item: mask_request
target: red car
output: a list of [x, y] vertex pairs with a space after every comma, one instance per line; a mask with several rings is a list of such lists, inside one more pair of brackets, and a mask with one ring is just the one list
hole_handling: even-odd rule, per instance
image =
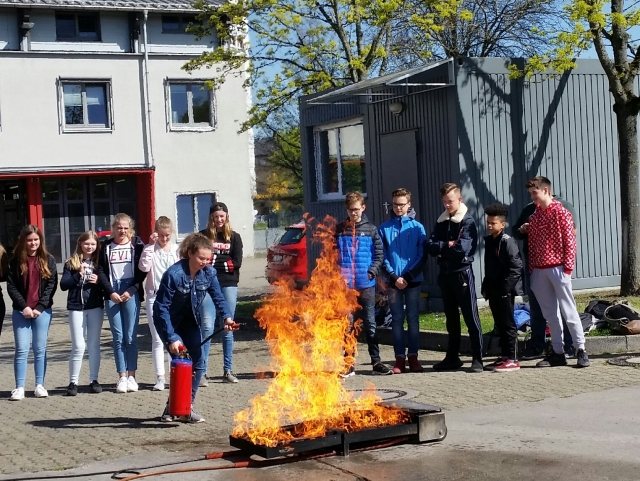
[[267, 255], [267, 265], [265, 271], [265, 275], [269, 283], [282, 279], [293, 279], [298, 287], [304, 285], [308, 280], [307, 245], [305, 234], [305, 223], [299, 223], [286, 228], [285, 232], [277, 243], [269, 247]]

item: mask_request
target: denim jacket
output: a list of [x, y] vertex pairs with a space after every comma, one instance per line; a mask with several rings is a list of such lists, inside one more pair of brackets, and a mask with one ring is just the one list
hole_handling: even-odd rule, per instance
[[164, 344], [168, 345], [180, 339], [174, 330], [186, 315], [187, 309], [191, 309], [196, 322], [200, 327], [202, 320], [201, 305], [208, 292], [211, 297], [218, 311], [224, 319], [233, 317], [221, 290], [215, 269], [208, 265], [197, 273], [194, 279], [190, 277], [188, 260], [182, 260], [169, 268], [162, 277], [153, 308], [153, 321], [158, 334]]

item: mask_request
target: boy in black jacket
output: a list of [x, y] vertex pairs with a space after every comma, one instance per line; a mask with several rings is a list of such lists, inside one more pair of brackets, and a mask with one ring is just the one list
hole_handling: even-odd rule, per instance
[[461, 311], [470, 336], [473, 360], [470, 371], [479, 373], [483, 371], [482, 356], [482, 332], [478, 312], [475, 282], [472, 267], [473, 259], [477, 246], [478, 237], [476, 224], [462, 200], [459, 185], [447, 183], [440, 188], [441, 197], [446, 211], [439, 217], [428, 241], [428, 253], [437, 258], [440, 270], [438, 280], [443, 302], [446, 319], [446, 326], [449, 337], [448, 349], [444, 360], [434, 365], [433, 369], [437, 371], [455, 370], [461, 368], [463, 364], [459, 357], [461, 337], [460, 312]]
[[487, 217], [487, 229], [490, 235], [485, 237], [485, 276], [482, 283], [481, 291], [484, 298], [488, 300], [500, 341], [501, 357], [487, 367], [497, 372], [508, 372], [521, 369], [516, 357], [517, 331], [514, 316], [514, 306], [515, 288], [521, 278], [522, 270], [522, 262], [517, 244], [514, 239], [504, 232], [506, 224], [507, 208], [501, 204], [493, 204], [485, 208], [485, 213]]

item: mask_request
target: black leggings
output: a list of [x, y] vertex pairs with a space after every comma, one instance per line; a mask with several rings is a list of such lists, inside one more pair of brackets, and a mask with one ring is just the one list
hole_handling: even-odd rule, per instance
[[2, 328], [6, 312], [6, 309], [4, 301], [2, 298], [2, 293], [0, 290], [0, 335], [2, 331]]

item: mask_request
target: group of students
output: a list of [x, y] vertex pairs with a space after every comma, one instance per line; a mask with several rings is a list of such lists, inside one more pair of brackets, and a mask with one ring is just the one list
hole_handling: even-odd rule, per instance
[[[538, 368], [567, 365], [565, 352], [569, 343], [574, 344], [578, 367], [588, 367], [590, 363], [585, 348], [584, 333], [572, 292], [571, 275], [575, 265], [577, 247], [575, 220], [570, 210], [552, 194], [551, 182], [546, 177], [536, 176], [525, 184], [533, 203], [526, 206], [515, 227], [518, 239], [525, 240], [525, 269], [516, 241], [505, 232], [508, 208], [501, 204], [492, 204], [484, 209], [488, 234], [484, 239], [484, 276], [480, 291], [489, 304], [500, 341], [501, 354], [492, 364], [484, 365], [482, 329], [479, 318], [475, 279], [472, 266], [479, 240], [477, 225], [462, 200], [460, 187], [452, 183], [444, 184], [439, 190], [445, 211], [438, 217], [430, 236], [426, 235], [424, 227], [416, 220], [409, 191], [401, 188], [392, 192], [393, 212], [391, 218], [376, 229], [366, 218], [364, 197], [358, 191], [347, 194], [345, 201], [348, 218], [336, 228], [336, 241], [342, 275], [349, 287], [358, 290], [360, 308], [352, 317], [363, 321], [373, 373], [382, 375], [424, 371], [418, 359], [420, 285], [428, 256], [436, 257], [439, 270], [438, 281], [445, 312], [448, 343], [445, 358], [433, 366], [434, 371], [459, 370], [464, 365], [459, 356], [461, 337], [460, 311], [470, 336], [472, 354], [471, 371], [511, 372], [520, 369], [517, 353], [517, 329], [514, 317], [514, 299], [524, 274], [532, 307], [532, 336], [536, 341], [522, 359], [541, 359]], [[377, 278], [387, 292], [391, 314], [395, 365], [390, 367], [381, 362], [375, 324], [375, 295]], [[551, 334], [551, 349], [545, 354], [543, 350], [547, 323]], [[342, 376], [348, 377], [356, 373], [352, 364], [346, 366]], [[405, 317], [407, 322], [406, 342], [404, 327]], [[353, 359], [349, 352], [344, 359]]]
[[[219, 202], [211, 207], [207, 229], [184, 239], [179, 248], [171, 239], [174, 233], [172, 222], [165, 216], [159, 217], [147, 246], [133, 231], [133, 221], [127, 214], [117, 214], [111, 224], [113, 236], [101, 242], [95, 231], [84, 232], [78, 239], [75, 253], [65, 262], [59, 288], [68, 292], [67, 305], [71, 341], [69, 363], [69, 384], [66, 395], [77, 396], [82, 361], [86, 347], [89, 355], [89, 392], [103, 392], [98, 379], [101, 359], [100, 342], [104, 311], [107, 315], [113, 339], [113, 351], [118, 379], [115, 390], [118, 394], [138, 391], [136, 376], [138, 357], [137, 334], [141, 302], [146, 298], [146, 310], [152, 341], [152, 356], [156, 377], [155, 390], [164, 390], [165, 384], [164, 346], [174, 355], [178, 353], [177, 342], [185, 344], [194, 360], [197, 382], [193, 392], [193, 399], [198, 386], [205, 385], [210, 343], [196, 346], [194, 341], [208, 338], [217, 326], [231, 325], [235, 309], [243, 246], [240, 235], [232, 230], [226, 204]], [[48, 393], [44, 386], [47, 340], [52, 314], [53, 297], [58, 287], [56, 260], [47, 251], [43, 234], [37, 226], [29, 225], [22, 229], [10, 260], [0, 245], [0, 280], [7, 281], [7, 291], [13, 305], [12, 320], [15, 343], [14, 369], [16, 386], [10, 399], [16, 401], [24, 398], [28, 351], [33, 346], [35, 378], [35, 397], [47, 397]], [[223, 331], [224, 382], [239, 382], [232, 370], [233, 333], [227, 326]], [[0, 290], [0, 334], [6, 307]], [[182, 278], [165, 275], [176, 271], [175, 266], [182, 266]], [[194, 411], [187, 421], [200, 422], [205, 420]], [[195, 314], [197, 333], [190, 327]], [[189, 300], [188, 310], [184, 305], [183, 299]]]

